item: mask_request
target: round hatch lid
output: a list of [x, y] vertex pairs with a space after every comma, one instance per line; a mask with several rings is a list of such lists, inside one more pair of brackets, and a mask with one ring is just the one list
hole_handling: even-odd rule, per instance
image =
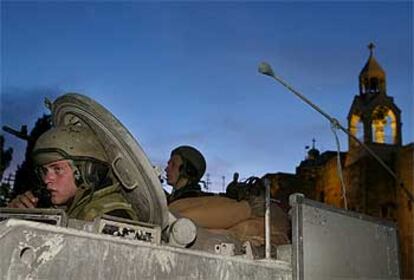
[[52, 118], [54, 126], [69, 125], [79, 125], [89, 127], [95, 134], [104, 147], [115, 175], [123, 187], [123, 191], [127, 199], [136, 211], [141, 221], [158, 225], [162, 228], [166, 227], [168, 223], [168, 211], [166, 199], [164, 191], [153, 167], [143, 150], [135, 139], [119, 120], [114, 117], [109, 111], [97, 102], [86, 96], [75, 93], [68, 93], [59, 97], [51, 104]]

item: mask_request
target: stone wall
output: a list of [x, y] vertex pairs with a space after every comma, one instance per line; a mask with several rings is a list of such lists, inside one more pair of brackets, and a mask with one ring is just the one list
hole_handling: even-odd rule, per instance
[[[398, 196], [398, 204], [397, 217], [400, 233], [401, 250], [403, 274], [404, 279], [414, 279], [414, 239], [413, 235], [414, 229], [414, 203], [409, 201], [406, 194], [405, 194], [400, 187], [397, 192]], [[414, 142], [409, 145], [405, 146], [401, 149], [397, 163], [397, 174], [401, 179], [405, 187], [413, 194], [414, 192], [414, 163], [413, 165], [414, 157]]]

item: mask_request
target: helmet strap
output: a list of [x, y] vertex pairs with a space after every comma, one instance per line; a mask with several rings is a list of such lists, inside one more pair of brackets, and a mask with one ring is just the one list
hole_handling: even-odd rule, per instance
[[[188, 176], [185, 175], [180, 173], [178, 177], [176, 182], [175, 187], [174, 189], [178, 189], [183, 187], [189, 184], [190, 180], [188, 177]], [[182, 185], [181, 182], [184, 182]]]
[[75, 180], [78, 181], [80, 180], [81, 176], [79, 169], [75, 167], [73, 172]]
[[183, 162], [179, 169], [179, 176], [177, 180], [177, 184], [181, 178], [186, 179], [187, 181], [185, 185], [186, 185], [197, 182], [196, 181], [195, 176], [196, 176], [196, 172], [195, 167], [184, 158], [181, 155], [182, 162]]

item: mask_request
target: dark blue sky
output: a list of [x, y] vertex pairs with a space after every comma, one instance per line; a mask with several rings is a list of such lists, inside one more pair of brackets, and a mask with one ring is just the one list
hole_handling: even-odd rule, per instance
[[[36, 118], [47, 112], [42, 105], [45, 96], [52, 99], [65, 92], [78, 92], [92, 97], [110, 110], [130, 130], [154, 164], [165, 165], [171, 149], [180, 144], [196, 145], [206, 155], [209, 173], [216, 189], [221, 189], [221, 175], [230, 180], [233, 172], [239, 171], [242, 179], [252, 175], [261, 176], [269, 172], [294, 172], [296, 166], [306, 155], [305, 147], [315, 138], [317, 147], [322, 151], [335, 149], [335, 141], [328, 122], [275, 82], [257, 72], [258, 62], [269, 61], [277, 73], [346, 126], [346, 118], [353, 99], [358, 92], [358, 76], [369, 55], [367, 46], [371, 41], [376, 44], [375, 57], [387, 73], [387, 90], [402, 111], [403, 143], [413, 142], [413, 70], [412, 41], [413, 5], [411, 1], [391, 1], [259, 2], [192, 2], [59, 2], [13, 2], [1, 1], [1, 123], [19, 128], [21, 124], [28, 124], [31, 129]], [[24, 151], [24, 144], [6, 134], [6, 146], [13, 146], [15, 150], [14, 166], [18, 164]], [[348, 150], [347, 138], [341, 133], [341, 150]]]

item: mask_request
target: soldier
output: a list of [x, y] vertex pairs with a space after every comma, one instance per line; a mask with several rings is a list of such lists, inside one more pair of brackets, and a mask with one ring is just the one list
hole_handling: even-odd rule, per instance
[[[36, 168], [36, 172], [50, 194], [51, 203], [56, 207], [64, 207], [69, 218], [91, 221], [98, 216], [105, 214], [137, 220], [137, 215], [132, 207], [121, 193], [121, 186], [114, 176], [103, 147], [91, 130], [85, 127], [72, 125], [54, 127], [41, 135], [35, 144], [32, 155]], [[30, 190], [23, 194], [19, 195], [9, 203], [7, 207], [18, 208], [35, 208], [40, 200]]]
[[[206, 169], [206, 163], [202, 154], [195, 148], [188, 146], [180, 146], [172, 151], [166, 170], [167, 176], [167, 183], [173, 187], [173, 191], [168, 198], [169, 210], [177, 216], [191, 219], [198, 227], [198, 236], [192, 248], [200, 249], [214, 252], [215, 245], [223, 242], [235, 244], [237, 252], [242, 252], [242, 242], [249, 241], [256, 256], [262, 255], [264, 251], [264, 214], [265, 210], [264, 191], [264, 186], [250, 186], [248, 190], [235, 186], [236, 197], [229, 197], [202, 192], [199, 182]], [[289, 225], [288, 216], [276, 205], [271, 205], [272, 218], [271, 224], [272, 245], [289, 244]], [[243, 191], [240, 196], [237, 191]], [[234, 183], [237, 185], [237, 177]], [[250, 189], [255, 190], [251, 194]]]
[[179, 199], [191, 197], [197, 197], [207, 195], [201, 189], [199, 183], [206, 170], [206, 162], [203, 155], [195, 148], [190, 146], [179, 146], [172, 151], [168, 164], [165, 170], [167, 177], [167, 183], [173, 187], [172, 193], [168, 197], [168, 202], [169, 204]]

